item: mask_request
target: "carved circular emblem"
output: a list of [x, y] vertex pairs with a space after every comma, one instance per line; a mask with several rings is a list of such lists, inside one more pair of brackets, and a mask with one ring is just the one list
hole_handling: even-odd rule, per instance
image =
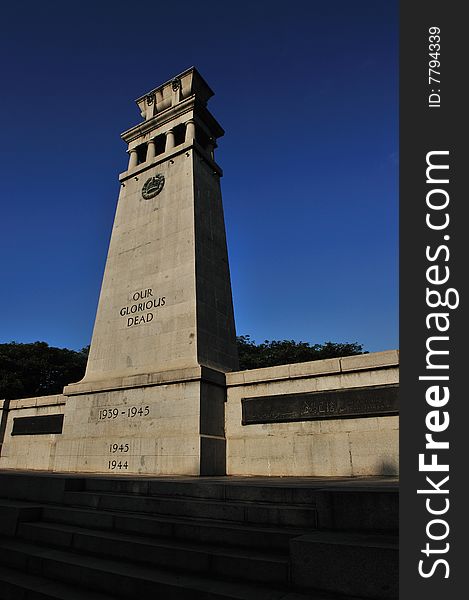
[[164, 186], [165, 180], [164, 176], [160, 174], [157, 174], [146, 181], [143, 186], [142, 191], [142, 197], [145, 199], [150, 199], [154, 197], [159, 194], [162, 190]]

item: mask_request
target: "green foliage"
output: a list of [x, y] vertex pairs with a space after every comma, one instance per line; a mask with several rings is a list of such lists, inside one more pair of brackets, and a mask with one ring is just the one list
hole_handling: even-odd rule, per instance
[[5, 344], [0, 344], [0, 399], [10, 399], [23, 398], [61, 393], [65, 385], [80, 380], [84, 374], [87, 360], [88, 348], [84, 348], [80, 351], [76, 351], [51, 347], [46, 343], [40, 341], [27, 344], [13, 342]]
[[361, 344], [355, 343], [341, 343], [327, 342], [323, 345], [317, 344], [311, 345], [306, 342], [297, 342], [293, 340], [273, 341], [265, 341], [258, 345], [248, 336], [238, 336], [237, 341], [240, 365], [240, 369], [243, 370], [309, 361], [361, 354], [365, 353]]

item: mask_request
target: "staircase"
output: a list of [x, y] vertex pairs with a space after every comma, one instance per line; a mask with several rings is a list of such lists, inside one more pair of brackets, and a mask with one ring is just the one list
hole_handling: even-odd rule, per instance
[[207, 477], [122, 478], [0, 472], [0, 598], [9, 600], [155, 598], [168, 599], [313, 600], [365, 598], [382, 599], [397, 598], [397, 487], [395, 482], [368, 480], [327, 480], [315, 478], [253, 478]]

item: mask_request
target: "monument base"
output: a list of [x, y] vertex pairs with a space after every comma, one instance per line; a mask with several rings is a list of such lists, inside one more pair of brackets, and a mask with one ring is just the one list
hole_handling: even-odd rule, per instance
[[[68, 396], [63, 433], [57, 444], [54, 471], [101, 472], [129, 474], [223, 475], [225, 470], [224, 404], [225, 400], [224, 375], [203, 366], [117, 380], [82, 382], [65, 388], [64, 393]], [[104, 389], [111, 385], [115, 389]]]
[[[7, 433], [8, 444], [2, 449], [1, 463], [2, 468], [22, 468], [66, 472], [123, 474], [182, 475], [224, 475], [226, 471], [224, 424], [225, 376], [219, 372], [201, 366], [192, 368], [104, 381], [85, 381], [65, 387], [64, 395], [12, 402]], [[50, 429], [50, 420], [59, 416], [64, 427], [53, 433]], [[27, 431], [30, 423], [37, 429], [39, 421], [44, 431]]]

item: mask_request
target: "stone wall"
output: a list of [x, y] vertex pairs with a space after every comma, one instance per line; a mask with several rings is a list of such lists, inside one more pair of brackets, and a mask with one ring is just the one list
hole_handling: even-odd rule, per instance
[[[27, 425], [21, 429], [27, 430], [28, 420], [22, 421], [28, 417], [50, 417], [43, 426], [44, 430], [50, 429], [51, 421], [58, 420], [53, 416], [64, 415], [66, 399], [64, 395], [51, 395], [10, 401], [9, 409], [6, 413], [6, 424], [3, 443], [1, 447], [0, 462], [0, 468], [20, 469], [53, 470], [57, 442], [61, 437], [61, 433], [42, 433], [28, 434], [21, 433], [16, 435], [14, 431], [16, 418]], [[18, 427], [19, 423], [16, 423], [16, 429], [22, 431]], [[53, 426], [57, 424], [52, 422]]]
[[321, 416], [313, 420], [301, 420], [290, 422], [270, 422], [242, 425], [242, 398], [249, 398], [346, 390], [373, 388], [378, 396], [398, 384], [398, 350], [377, 353], [237, 372], [227, 374], [227, 402], [225, 414], [225, 431], [227, 442], [227, 475], [349, 476], [372, 475], [395, 475], [398, 470], [398, 416], [373, 416], [346, 418], [333, 418]]

